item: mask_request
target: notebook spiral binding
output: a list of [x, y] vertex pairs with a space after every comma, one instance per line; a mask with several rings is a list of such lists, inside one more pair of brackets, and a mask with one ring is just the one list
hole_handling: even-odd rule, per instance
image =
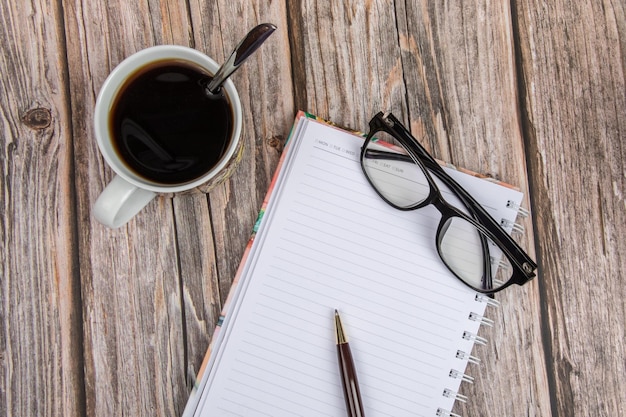
[[474, 377], [472, 377], [457, 370], [453, 369], [451, 369], [449, 373], [449, 377], [456, 379], [460, 379], [465, 382], [472, 383], [474, 382]]
[[[468, 320], [477, 322], [481, 325], [492, 327], [495, 321], [474, 312], [469, 313]], [[475, 302], [485, 303], [490, 307], [498, 307], [500, 302], [484, 294], [477, 293], [475, 296]], [[469, 331], [464, 331], [462, 335], [463, 339], [471, 341], [476, 344], [485, 345], [488, 340], [475, 334]], [[446, 388], [442, 394], [444, 397], [449, 398], [465, 403], [467, 402], [468, 397], [450, 389]], [[475, 356], [473, 356], [461, 350], [457, 350], [456, 354], [456, 358], [462, 360], [475, 364], [480, 364], [481, 360]], [[474, 378], [455, 369], [451, 369], [449, 375], [451, 378], [458, 379], [465, 382], [474, 383]], [[463, 417], [443, 408], [438, 408], [436, 412], [436, 416], [441, 417]]]
[[500, 302], [494, 299], [493, 299], [486, 295], [478, 293], [475, 297], [475, 301], [487, 303], [488, 306], [494, 307], [498, 307], [500, 306]]
[[[500, 223], [502, 227], [506, 229], [511, 231], [511, 233], [522, 234], [525, 232], [524, 226], [516, 222], [504, 219], [501, 219]], [[524, 208], [518, 204], [508, 199], [506, 207], [510, 209], [516, 210], [519, 217], [526, 218], [530, 216], [530, 211]]]
[[524, 226], [518, 223], [505, 219], [501, 219], [500, 223], [502, 227], [506, 229], [510, 229], [512, 233], [523, 234], [525, 230]]
[[[471, 311], [467, 319], [489, 327], [493, 327], [495, 321], [482, 315], [472, 312]], [[486, 303], [490, 307], [500, 307], [500, 302], [487, 295], [478, 293], [474, 296], [476, 302]], [[463, 339], [474, 342], [475, 344], [486, 345], [488, 340], [469, 331], [464, 331], [462, 337]], [[523, 233], [525, 229], [518, 223], [502, 219], [501, 222], [502, 227], [506, 228], [513, 233]], [[474, 378], [455, 369], [451, 369], [449, 373], [450, 378], [459, 379], [465, 382], [474, 383]], [[480, 359], [461, 350], [457, 350], [456, 355], [456, 359], [465, 360], [469, 363], [480, 364]], [[468, 397], [446, 388], [443, 392], [444, 397], [467, 403]], [[508, 200], [506, 207], [517, 211], [519, 217], [528, 217], [531, 213], [512, 201]], [[436, 417], [463, 417], [443, 408], [438, 408], [436, 412]], [[492, 263], [498, 262], [492, 258]], [[506, 265], [501, 264], [500, 267], [506, 267]]]
[[506, 206], [508, 208], [515, 210], [517, 210], [519, 216], [526, 218], [530, 215], [530, 211], [524, 208], [510, 200], [508, 200]]
[[482, 326], [483, 325], [490, 327], [493, 327], [494, 323], [495, 323], [494, 320], [485, 317], [476, 313], [472, 312], [469, 315], [468, 319], [470, 320], [479, 322]]
[[451, 412], [450, 411], [439, 408], [438, 407], [436, 414], [437, 417], [463, 417], [459, 415]]
[[467, 402], [468, 398], [468, 397], [451, 390], [447, 389], [444, 389], [443, 395], [444, 397], [453, 398], [458, 401], [465, 403]]
[[488, 341], [487, 339], [477, 335], [477, 334], [468, 331], [464, 331], [462, 338], [469, 341], [473, 341], [475, 344], [486, 345]]
[[466, 360], [470, 363], [476, 364], [480, 364], [481, 360], [478, 358], [474, 356], [468, 354], [460, 350], [457, 350], [456, 357], [457, 358], [462, 360]]

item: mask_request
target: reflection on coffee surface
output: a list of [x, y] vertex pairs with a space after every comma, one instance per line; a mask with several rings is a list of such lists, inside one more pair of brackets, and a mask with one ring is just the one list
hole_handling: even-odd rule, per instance
[[114, 103], [110, 118], [110, 126], [116, 151], [131, 170], [150, 181], [165, 184], [184, 184], [203, 176], [217, 164], [227, 148], [232, 134], [233, 116], [229, 102], [223, 94], [210, 96], [205, 93], [205, 86], [211, 77], [190, 63], [166, 61], [149, 64], [138, 71], [123, 85]]

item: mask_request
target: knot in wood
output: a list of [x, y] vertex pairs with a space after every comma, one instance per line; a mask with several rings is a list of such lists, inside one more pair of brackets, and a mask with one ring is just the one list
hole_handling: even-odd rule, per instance
[[22, 118], [23, 123], [30, 128], [37, 130], [44, 129], [51, 125], [52, 119], [51, 110], [44, 108], [36, 108], [27, 111], [25, 115]]
[[283, 141], [283, 137], [281, 136], [273, 136], [267, 140], [267, 143], [270, 147], [275, 148], [280, 150]]

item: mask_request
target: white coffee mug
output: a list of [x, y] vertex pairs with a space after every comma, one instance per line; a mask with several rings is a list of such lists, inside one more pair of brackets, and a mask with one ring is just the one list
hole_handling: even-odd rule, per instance
[[130, 77], [137, 73], [142, 68], [154, 62], [171, 61], [176, 62], [185, 61], [194, 66], [202, 69], [212, 75], [218, 70], [219, 65], [209, 57], [194, 49], [172, 45], [163, 45], [144, 49], [132, 55], [119, 64], [111, 73], [103, 84], [97, 99], [94, 116], [95, 135], [101, 153], [108, 164], [117, 174], [97, 199], [93, 208], [93, 215], [101, 223], [114, 229], [125, 224], [143, 208], [159, 193], [171, 193], [185, 191], [202, 185], [208, 189], [226, 179], [234, 169], [241, 157], [243, 147], [241, 139], [242, 113], [239, 97], [235, 87], [230, 79], [223, 84], [223, 91], [227, 98], [233, 118], [230, 139], [220, 160], [201, 176], [189, 182], [178, 184], [165, 184], [149, 180], [133, 171], [121, 158], [114, 146], [110, 118], [117, 95]]

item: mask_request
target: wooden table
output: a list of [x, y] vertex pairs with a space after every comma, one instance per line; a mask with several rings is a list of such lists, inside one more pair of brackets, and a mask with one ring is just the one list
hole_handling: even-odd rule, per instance
[[[366, 131], [369, 119], [379, 110], [392, 110], [437, 157], [516, 185], [527, 193], [526, 204], [532, 211], [521, 243], [539, 260], [539, 277], [527, 286], [513, 288], [497, 296], [502, 308], [489, 310], [497, 325], [481, 330], [489, 345], [474, 350], [484, 363], [467, 368], [477, 381], [462, 388], [471, 400], [454, 411], [465, 416], [617, 416], [626, 412], [626, 284], [626, 166], [626, 7], [624, 1], [396, 1], [267, 1], [250, 0], [44, 1], [3, 1], [1, 14], [0, 109], [0, 277], [0, 416], [180, 416], [297, 109], [304, 109], [345, 126]], [[124, 228], [112, 231], [98, 224], [91, 215], [91, 205], [113, 174], [97, 150], [91, 123], [96, 96], [107, 74], [127, 55], [156, 43], [192, 46], [221, 62], [248, 29], [261, 22], [274, 22], [280, 29], [233, 78], [244, 106], [245, 155], [234, 177], [208, 194], [200, 192], [160, 196]]]

